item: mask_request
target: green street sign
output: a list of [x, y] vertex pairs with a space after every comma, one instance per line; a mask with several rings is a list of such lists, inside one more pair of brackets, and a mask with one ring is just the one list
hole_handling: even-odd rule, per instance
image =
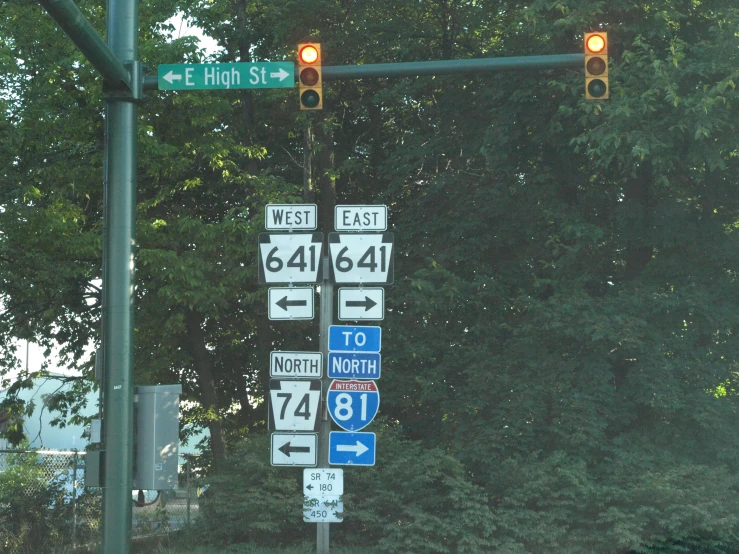
[[261, 62], [249, 63], [240, 62], [234, 63], [199, 64], [164, 64], [158, 66], [158, 90], [200, 90], [233, 89], [281, 88], [290, 88], [294, 86], [294, 64], [290, 62]]

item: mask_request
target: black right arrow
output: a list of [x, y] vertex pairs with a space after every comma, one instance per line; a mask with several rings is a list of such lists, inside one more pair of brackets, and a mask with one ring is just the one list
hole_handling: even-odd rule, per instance
[[364, 301], [358, 301], [346, 300], [346, 307], [365, 307], [365, 311], [367, 311], [378, 304], [366, 295]]
[[307, 300], [288, 300], [286, 295], [284, 298], [276, 302], [276, 305], [280, 307], [284, 310], [287, 311], [288, 306], [307, 306]]
[[310, 446], [295, 446], [291, 447], [291, 443], [288, 442], [278, 449], [278, 450], [288, 457], [290, 457], [291, 453], [310, 453]]

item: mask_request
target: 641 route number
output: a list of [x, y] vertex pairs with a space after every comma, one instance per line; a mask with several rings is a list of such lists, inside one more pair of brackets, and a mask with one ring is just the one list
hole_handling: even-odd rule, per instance
[[321, 263], [322, 257], [323, 233], [292, 233], [288, 234], [260, 233], [259, 238], [259, 280], [260, 284], [275, 283], [319, 283], [322, 279]]
[[329, 233], [329, 248], [331, 279], [334, 283], [389, 284], [393, 283], [393, 271], [394, 237], [393, 233]]

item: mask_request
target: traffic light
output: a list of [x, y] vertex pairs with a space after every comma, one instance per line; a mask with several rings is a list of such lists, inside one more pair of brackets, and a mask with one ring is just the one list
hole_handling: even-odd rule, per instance
[[603, 100], [609, 98], [608, 68], [608, 40], [606, 32], [594, 32], [592, 33], [585, 33], [584, 37], [585, 61], [585, 97], [589, 100]]
[[323, 105], [321, 62], [321, 47], [319, 43], [312, 42], [298, 44], [299, 91], [300, 95], [300, 110], [317, 110], [322, 109]]

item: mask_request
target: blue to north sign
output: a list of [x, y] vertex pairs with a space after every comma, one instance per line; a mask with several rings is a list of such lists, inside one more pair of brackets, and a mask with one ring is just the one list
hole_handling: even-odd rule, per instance
[[329, 340], [328, 351], [355, 352], [381, 352], [381, 328], [376, 326], [345, 326], [331, 325], [329, 328]]
[[375, 433], [362, 432], [358, 433], [348, 432], [329, 432], [329, 464], [336, 465], [352, 465], [375, 466], [376, 441], [376, 437]]
[[381, 374], [381, 354], [373, 352], [368, 353], [346, 352], [329, 352], [328, 359], [327, 376], [336, 379], [379, 379]]

